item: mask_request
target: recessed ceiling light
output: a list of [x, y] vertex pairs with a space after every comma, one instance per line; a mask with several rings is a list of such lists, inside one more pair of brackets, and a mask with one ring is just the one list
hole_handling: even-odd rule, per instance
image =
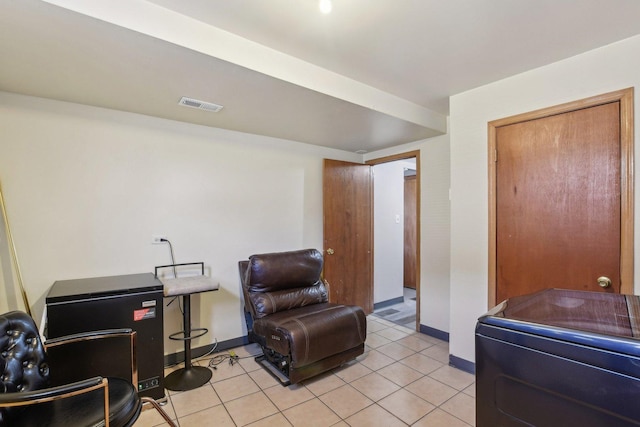
[[216, 104], [210, 102], [202, 101], [191, 98], [186, 97], [182, 97], [179, 102], [179, 105], [208, 111], [213, 112], [219, 112], [224, 106]]
[[332, 10], [332, 1], [330, 0], [319, 0], [319, 7], [320, 11], [324, 14], [329, 14]]

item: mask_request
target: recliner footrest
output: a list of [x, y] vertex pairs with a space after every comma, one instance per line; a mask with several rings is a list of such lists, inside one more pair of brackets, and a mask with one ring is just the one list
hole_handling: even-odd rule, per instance
[[361, 344], [366, 339], [366, 319], [364, 313], [359, 307], [341, 305], [329, 303], [323, 303], [278, 313], [256, 320], [254, 324], [254, 332], [266, 337], [267, 346], [285, 355], [290, 353], [293, 367], [300, 367], [323, 359], [332, 355], [346, 351]]

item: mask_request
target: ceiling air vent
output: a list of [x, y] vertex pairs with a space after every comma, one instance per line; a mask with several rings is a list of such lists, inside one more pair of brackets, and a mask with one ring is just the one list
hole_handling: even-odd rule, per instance
[[224, 106], [212, 103], [198, 100], [186, 97], [182, 97], [179, 102], [179, 105], [214, 112], [219, 112]]

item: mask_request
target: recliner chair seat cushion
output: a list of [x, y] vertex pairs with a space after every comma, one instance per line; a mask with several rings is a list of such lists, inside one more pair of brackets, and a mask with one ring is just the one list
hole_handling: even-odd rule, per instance
[[255, 320], [253, 327], [255, 333], [264, 337], [268, 347], [284, 355], [291, 354], [293, 367], [300, 367], [361, 345], [366, 337], [366, 319], [364, 313], [359, 307], [341, 305], [329, 303], [321, 303], [290, 310], [278, 312], [262, 318]]

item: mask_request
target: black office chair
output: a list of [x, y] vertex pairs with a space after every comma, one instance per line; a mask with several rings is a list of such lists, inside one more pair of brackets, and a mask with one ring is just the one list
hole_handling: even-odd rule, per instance
[[[137, 366], [135, 362], [135, 344], [136, 332], [129, 329], [111, 330], [80, 334], [48, 341], [43, 346], [34, 320], [24, 312], [14, 311], [0, 315], [0, 426], [24, 427], [63, 426], [94, 426], [117, 427], [133, 425], [140, 414], [143, 403], [147, 402], [156, 408], [169, 425], [176, 426], [154, 399], [139, 396], [133, 384], [137, 382]], [[95, 344], [108, 349], [106, 356], [112, 360], [123, 360], [127, 363], [111, 363], [105, 368], [104, 362], [82, 356], [82, 346]], [[105, 378], [104, 368], [115, 372], [118, 377]]]

